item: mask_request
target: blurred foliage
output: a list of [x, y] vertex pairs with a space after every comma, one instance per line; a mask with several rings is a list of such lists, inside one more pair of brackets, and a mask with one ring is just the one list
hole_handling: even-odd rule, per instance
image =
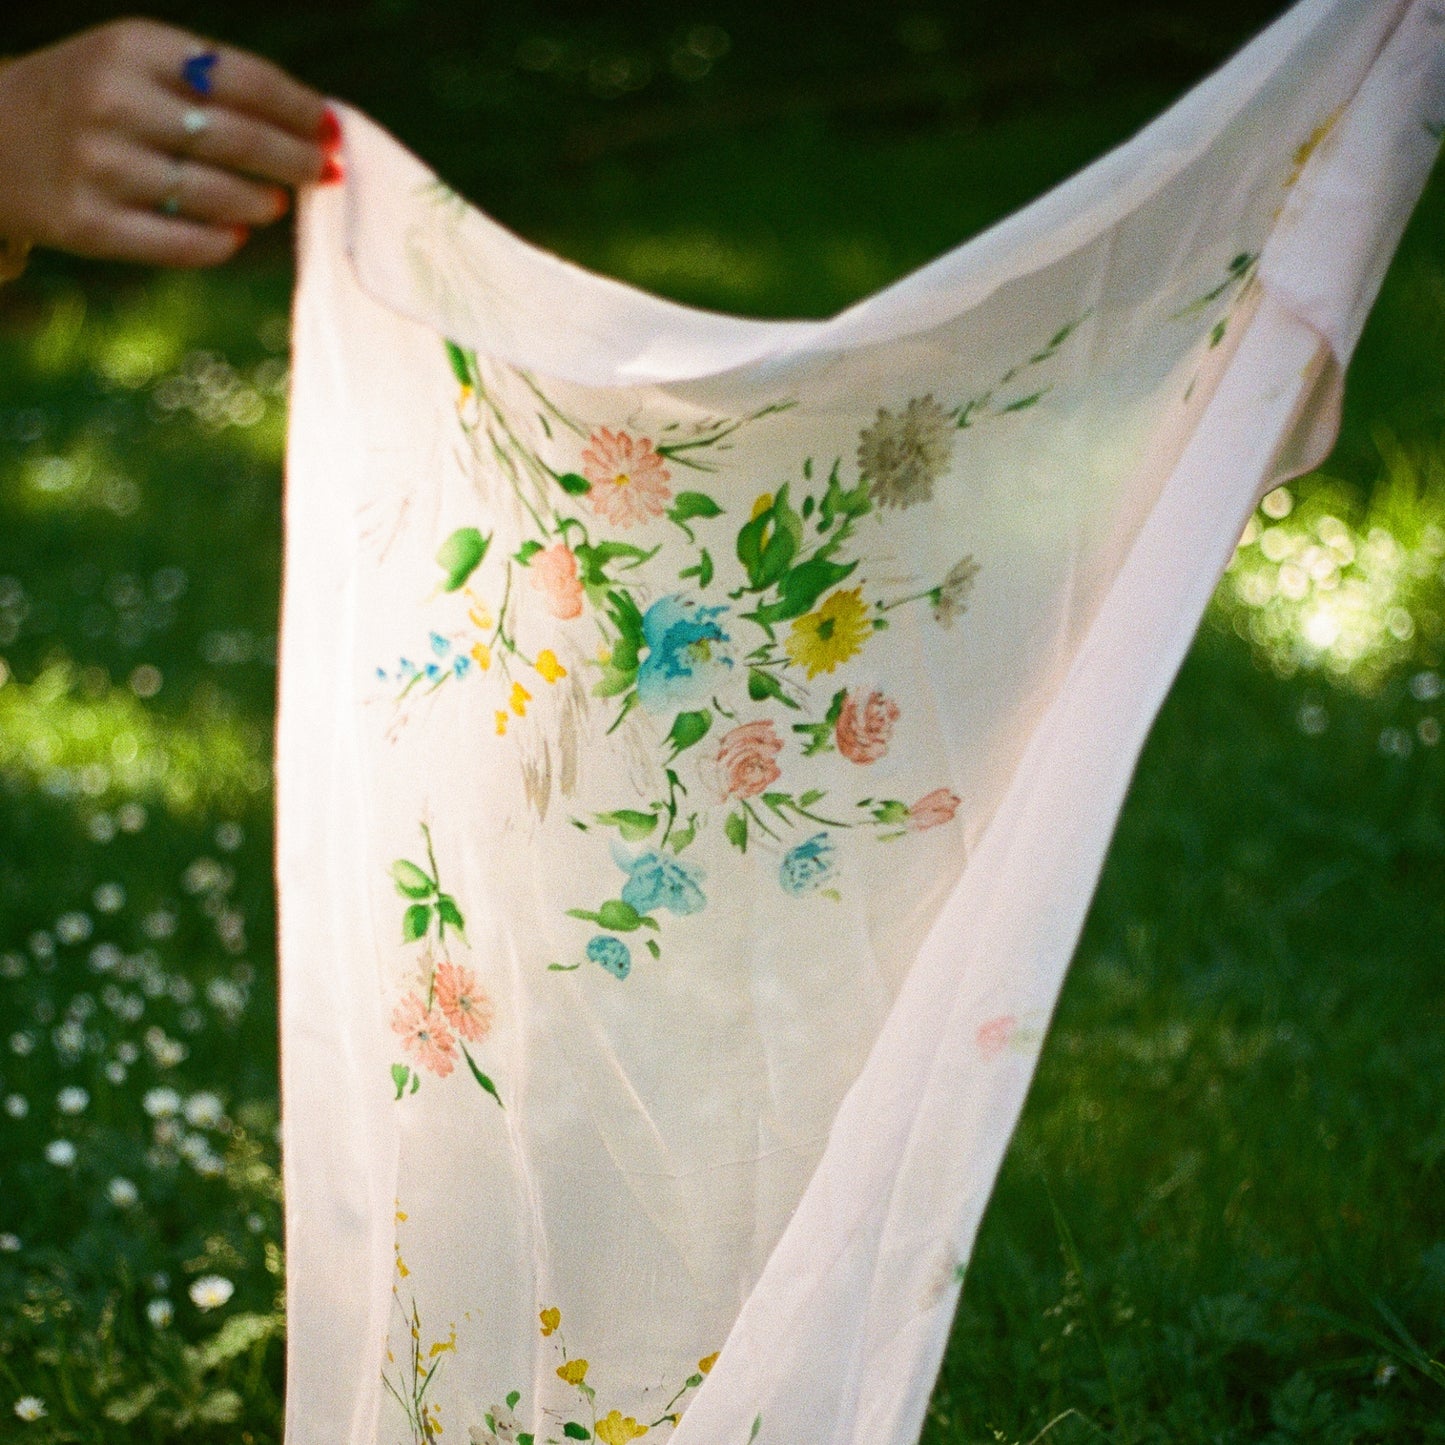
[[[1445, 879], [1441, 527], [1445, 525], [1445, 187], [1435, 184], [1415, 218], [1350, 374], [1344, 435], [1325, 471], [1272, 495], [1252, 525], [1144, 756], [1029, 1102], [982, 1231], [925, 1435], [927, 1442], [1375, 1442], [1445, 1439], [1445, 1134], [1440, 1125]], [[0, 306], [0, 1007], [0, 1439], [267, 1443], [279, 1439], [281, 1280], [268, 756], [274, 673], [289, 274], [281, 230], [214, 276], [166, 276], [42, 255]], [[1127, 136], [1279, 7], [1234, 0], [1205, 9], [1125, 0], [1020, 7], [470, 6], [391, 0], [330, 8], [177, 4], [155, 12], [256, 47], [373, 113], [465, 191], [525, 233], [585, 262], [692, 303], [763, 314], [825, 314], [945, 250]], [[117, 11], [59, 0], [0, 20], [0, 49], [21, 50]], [[1334, 637], [1315, 614], [1343, 596], [1352, 608]], [[12, 1409], [33, 1395], [46, 1414], [24, 1422]]]

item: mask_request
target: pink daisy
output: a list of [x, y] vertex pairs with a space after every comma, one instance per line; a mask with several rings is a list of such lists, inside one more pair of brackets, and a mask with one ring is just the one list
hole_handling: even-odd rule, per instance
[[455, 1042], [441, 1011], [435, 1007], [430, 1009], [414, 994], [408, 994], [399, 1001], [393, 1013], [392, 1028], [400, 1037], [404, 1048], [415, 1056], [417, 1063], [444, 1078], [451, 1073], [455, 1061]]
[[434, 977], [434, 998], [451, 1027], [465, 1040], [478, 1043], [490, 1032], [495, 1016], [494, 1005], [471, 971], [450, 962], [443, 962], [437, 966]]
[[672, 495], [667, 485], [670, 475], [662, 458], [647, 438], [635, 439], [624, 431], [614, 432], [604, 427], [594, 432], [582, 454], [583, 472], [592, 485], [586, 499], [596, 513], [614, 526], [626, 528], [662, 514]]

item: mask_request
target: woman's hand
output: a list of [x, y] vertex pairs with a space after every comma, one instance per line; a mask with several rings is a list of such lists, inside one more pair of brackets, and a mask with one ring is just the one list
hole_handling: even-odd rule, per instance
[[[228, 47], [211, 45], [172, 27], [145, 20], [124, 20], [100, 26], [0, 67], [0, 236], [91, 256], [181, 267], [209, 266], [226, 260], [243, 244], [250, 228], [276, 221], [289, 206], [288, 189], [322, 178], [330, 118], [322, 97], [262, 58]], [[204, 96], [187, 80], [187, 62], [210, 52], [216, 57], [195, 76], [210, 87]]]

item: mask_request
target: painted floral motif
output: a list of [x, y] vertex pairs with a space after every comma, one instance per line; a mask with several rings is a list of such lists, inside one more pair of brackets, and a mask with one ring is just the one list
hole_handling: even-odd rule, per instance
[[951, 460], [956, 421], [930, 395], [910, 399], [899, 416], [880, 408], [875, 423], [861, 433], [857, 455], [859, 474], [869, 482], [871, 498], [878, 506], [904, 508], [932, 499], [934, 487], [947, 470]]
[[465, 944], [465, 919], [453, 896], [442, 889], [429, 827], [420, 825], [426, 848], [427, 867], [407, 859], [397, 859], [390, 870], [395, 889], [406, 903], [400, 923], [403, 945], [418, 945], [421, 955], [414, 983], [395, 1004], [390, 1025], [409, 1061], [390, 1066], [397, 1100], [419, 1089], [424, 1071], [445, 1079], [452, 1073], [460, 1054], [478, 1084], [500, 1104], [500, 1095], [467, 1046], [481, 1044], [490, 1034], [495, 1018], [495, 1005], [472, 971], [449, 957], [449, 933]]
[[884, 756], [895, 726], [901, 716], [898, 705], [878, 691], [873, 691], [860, 703], [858, 696], [852, 693], [845, 694], [836, 723], [836, 745], [839, 753], [853, 763], [861, 765], [871, 764]]
[[[519, 1412], [523, 1395], [514, 1389], [466, 1428], [468, 1445], [537, 1445], [539, 1438], [549, 1445], [594, 1439], [604, 1445], [626, 1445], [655, 1431], [671, 1431], [680, 1422], [690, 1395], [701, 1385], [719, 1356], [715, 1352], [704, 1357], [663, 1403], [646, 1406], [647, 1391], [626, 1409], [612, 1403], [605, 1410], [599, 1405], [598, 1391], [590, 1379], [590, 1361], [568, 1353], [559, 1309], [550, 1306], [539, 1313], [541, 1337], [551, 1341], [558, 1360], [552, 1374], [567, 1388], [552, 1401], [539, 1401], [534, 1421], [525, 1429]], [[414, 1295], [409, 1306], [402, 1303], [399, 1282], [410, 1275], [397, 1248], [398, 1281], [392, 1292], [403, 1317], [410, 1343], [409, 1357], [399, 1369], [394, 1353], [389, 1349], [382, 1383], [404, 1413], [415, 1445], [438, 1445], [446, 1432], [439, 1405], [426, 1397], [443, 1357], [456, 1351], [456, 1326], [451, 1326], [447, 1336], [428, 1345]]]
[[[586, 667], [576, 681], [605, 705], [608, 732], [629, 723], [660, 742], [652, 787], [611, 809], [571, 819], [580, 830], [609, 832], [621, 878], [612, 896], [565, 910], [582, 925], [573, 955], [548, 965], [563, 973], [591, 965], [621, 981], [646, 957], [660, 959], [665, 931], [707, 910], [709, 883], [686, 851], [714, 830], [737, 851], [771, 854], [778, 888], [797, 899], [837, 899], [848, 837], [865, 832], [884, 844], [951, 823], [961, 800], [942, 786], [917, 799], [837, 797], [838, 783], [807, 775], [808, 760], [833, 753], [862, 768], [913, 746], [906, 706], [848, 676], [854, 663], [883, 664], [893, 612], [922, 605], [945, 628], [965, 614], [980, 568], [964, 554], [939, 578], [878, 580], [875, 537], [893, 512], [927, 504], [946, 480], [962, 432], [1038, 404], [1050, 388], [1031, 383], [1071, 337], [1079, 322], [1062, 328], [991, 386], [951, 407], [928, 393], [885, 406], [830, 458], [802, 457], [796, 472], [734, 515], [706, 485], [740, 432], [786, 414], [794, 403], [779, 400], [744, 416], [625, 424], [570, 415], [527, 374], [498, 368], [495, 388], [475, 354], [449, 343], [447, 352], [459, 389], [457, 415], [477, 465], [511, 486], [524, 524], [519, 544], [473, 526], [452, 527], [439, 544], [435, 623], [422, 648], [377, 672], [402, 706], [446, 687], [482, 685], [494, 691], [495, 735], [531, 725], [529, 709], [541, 690]], [[477, 1041], [432, 998], [432, 982], [396, 1021], [410, 1069], [432, 1072]], [[599, 640], [592, 662], [564, 666], [518, 609], [529, 592], [550, 624], [593, 628]], [[525, 429], [517, 410], [524, 389], [535, 416]], [[482, 1028], [485, 1009], [465, 1014], [465, 1027]], [[838, 679], [824, 699], [814, 696], [820, 678]]]
[[783, 776], [776, 759], [785, 747], [771, 719], [762, 719], [734, 727], [724, 735], [708, 770], [716, 800], [723, 803], [734, 797], [738, 799], [756, 797]]
[[587, 495], [588, 503], [596, 514], [612, 525], [625, 529], [663, 515], [672, 494], [667, 484], [671, 474], [648, 438], [634, 439], [625, 431], [613, 431], [601, 426], [589, 439], [589, 445], [581, 454], [583, 476], [593, 485]]

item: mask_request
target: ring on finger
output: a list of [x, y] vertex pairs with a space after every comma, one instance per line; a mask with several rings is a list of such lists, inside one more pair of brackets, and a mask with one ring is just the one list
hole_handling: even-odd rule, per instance
[[211, 111], [201, 106], [193, 106], [186, 109], [181, 118], [181, 128], [187, 143], [192, 142], [205, 133], [213, 123], [213, 116]]
[[213, 74], [219, 60], [218, 52], [211, 49], [202, 49], [192, 54], [185, 59], [181, 67], [181, 79], [184, 86], [197, 96], [206, 97], [212, 93], [214, 83]]
[[181, 195], [181, 185], [184, 175], [184, 163], [178, 159], [172, 159], [169, 182], [166, 190], [156, 207], [160, 214], [170, 217], [178, 216], [182, 210]]

